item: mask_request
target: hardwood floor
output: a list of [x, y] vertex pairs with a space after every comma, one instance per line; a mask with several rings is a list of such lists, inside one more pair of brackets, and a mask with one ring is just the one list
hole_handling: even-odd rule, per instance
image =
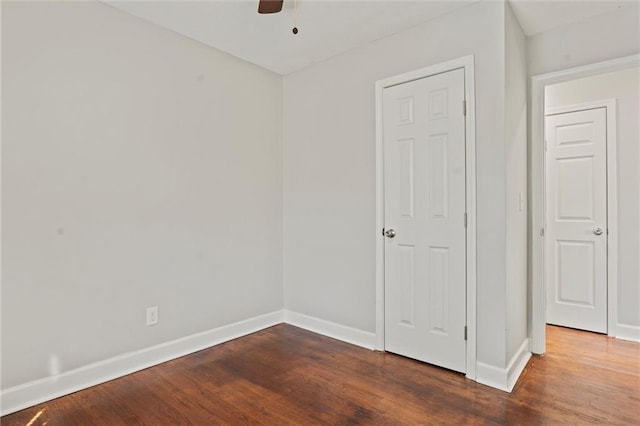
[[507, 424], [522, 425], [561, 424], [640, 424], [640, 344], [580, 331], [548, 326], [548, 353], [543, 357], [533, 356], [511, 395], [476, 383], [459, 374], [391, 354], [374, 352], [311, 333], [293, 326], [281, 325], [97, 386], [3, 417], [1, 425], [98, 425], [255, 424], [284, 425], [331, 424]]

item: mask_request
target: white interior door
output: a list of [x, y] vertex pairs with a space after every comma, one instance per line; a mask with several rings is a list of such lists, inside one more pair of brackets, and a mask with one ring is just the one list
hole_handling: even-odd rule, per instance
[[459, 69], [383, 89], [383, 110], [385, 231], [385, 350], [465, 373], [466, 347], [465, 336], [466, 314], [465, 151], [465, 123], [463, 110], [464, 92], [464, 69]]
[[546, 191], [545, 279], [547, 287], [547, 323], [603, 333], [607, 333], [607, 214], [606, 107], [551, 115], [546, 116]]

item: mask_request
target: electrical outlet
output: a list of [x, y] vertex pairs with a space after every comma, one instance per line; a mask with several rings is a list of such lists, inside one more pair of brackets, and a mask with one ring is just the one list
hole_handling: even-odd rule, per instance
[[157, 324], [159, 319], [158, 316], [158, 309], [157, 305], [152, 307], [148, 307], [146, 310], [146, 325], [149, 326]]

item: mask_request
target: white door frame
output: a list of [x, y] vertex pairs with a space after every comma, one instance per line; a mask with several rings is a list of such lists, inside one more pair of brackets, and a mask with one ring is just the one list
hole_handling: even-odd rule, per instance
[[[545, 301], [546, 291], [544, 277], [544, 239], [543, 235], [545, 211], [544, 194], [545, 185], [544, 152], [544, 90], [547, 85], [634, 67], [640, 65], [640, 54], [531, 77], [531, 129], [530, 152], [531, 188], [531, 296], [531, 352], [543, 355], [546, 350], [546, 333], [545, 328], [546, 320]], [[615, 102], [611, 105], [605, 101], [603, 106], [607, 106], [607, 189], [608, 195], [607, 210], [609, 234], [607, 243], [608, 259], [608, 334], [616, 336], [617, 274], [617, 228], [616, 153], [615, 127], [612, 123], [610, 114], [615, 114]]]
[[376, 271], [376, 350], [384, 350], [384, 238], [382, 231], [384, 224], [384, 187], [383, 126], [382, 108], [383, 90], [388, 87], [408, 82], [453, 70], [463, 68], [465, 72], [465, 87], [466, 109], [465, 125], [466, 149], [466, 200], [467, 218], [466, 241], [466, 266], [467, 270], [466, 289], [466, 311], [467, 331], [466, 354], [466, 377], [476, 380], [476, 165], [475, 94], [474, 61], [473, 54], [464, 57], [377, 81], [375, 85], [376, 125]]

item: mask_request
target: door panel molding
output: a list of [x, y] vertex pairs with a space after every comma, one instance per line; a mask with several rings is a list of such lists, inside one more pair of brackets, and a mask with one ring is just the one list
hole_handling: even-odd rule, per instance
[[[466, 103], [465, 130], [466, 180], [465, 184], [466, 190], [467, 222], [466, 235], [466, 307], [467, 329], [466, 358], [466, 377], [476, 381], [476, 184], [476, 167], [475, 94], [474, 56], [470, 55], [464, 57], [377, 81], [375, 85], [376, 125], [376, 269], [376, 350], [385, 350], [384, 328], [384, 272], [385, 238], [382, 234], [384, 223], [384, 192], [383, 119], [382, 112], [383, 90], [386, 88], [458, 69], [464, 69], [464, 88]], [[433, 114], [444, 114], [444, 105], [433, 105]], [[409, 119], [412, 114], [411, 108], [402, 118]], [[463, 105], [447, 105], [447, 109], [452, 108], [463, 108]]]
[[[544, 87], [548, 85], [618, 70], [640, 66], [640, 55], [632, 55], [626, 57], [531, 77], [531, 134], [529, 139], [531, 196], [530, 202], [531, 210], [530, 222], [531, 226], [530, 280], [531, 296], [530, 308], [531, 314], [530, 332], [531, 340], [531, 352], [542, 355], [546, 351], [545, 312], [545, 302], [546, 294], [544, 276], [544, 239], [543, 235], [545, 211], [544, 200], [544, 136], [545, 132], [544, 125], [545, 112], [544, 103]], [[607, 140], [608, 198], [609, 236], [607, 244], [608, 256], [608, 335], [617, 336], [617, 231], [616, 152], [616, 127], [613, 119], [616, 113], [615, 102], [605, 101], [605, 105], [595, 103], [598, 107], [607, 106]], [[580, 109], [593, 108], [593, 103], [571, 105]], [[563, 108], [554, 108], [554, 112], [567, 111]]]

